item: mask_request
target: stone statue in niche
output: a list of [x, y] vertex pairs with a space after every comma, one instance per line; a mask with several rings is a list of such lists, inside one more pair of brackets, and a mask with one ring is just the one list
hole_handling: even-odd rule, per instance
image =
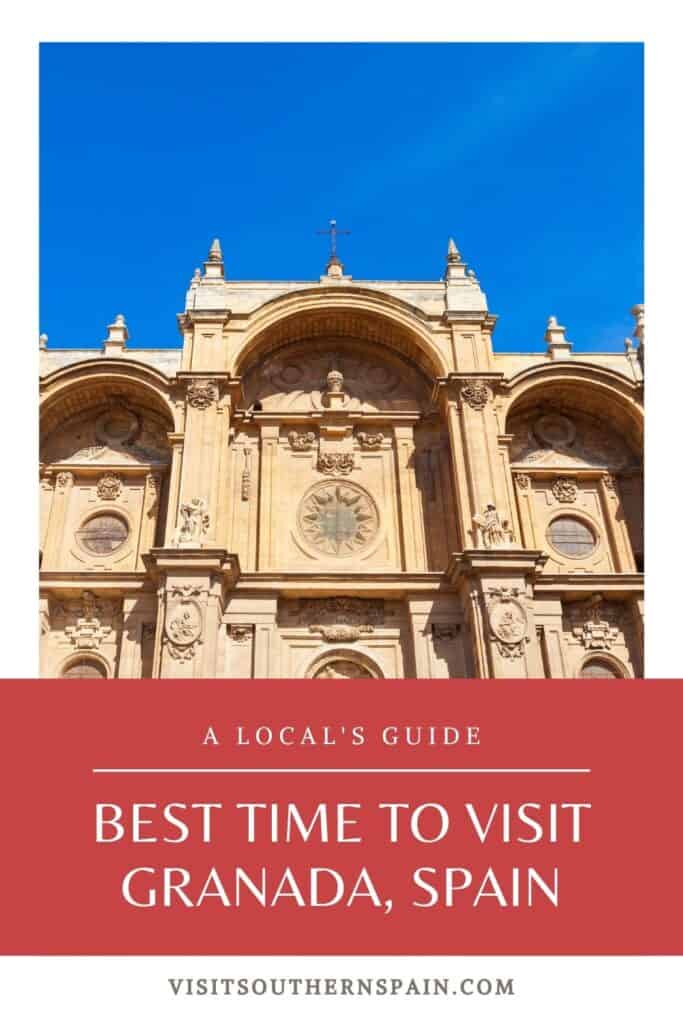
[[197, 497], [181, 505], [179, 513], [180, 522], [177, 528], [174, 543], [174, 547], [197, 547], [201, 545], [201, 539], [208, 531], [210, 523], [209, 515], [206, 511], [206, 500]]
[[503, 548], [512, 546], [514, 539], [513, 532], [507, 519], [501, 519], [494, 503], [488, 503], [482, 513], [473, 517], [477, 540], [477, 547], [490, 548]]

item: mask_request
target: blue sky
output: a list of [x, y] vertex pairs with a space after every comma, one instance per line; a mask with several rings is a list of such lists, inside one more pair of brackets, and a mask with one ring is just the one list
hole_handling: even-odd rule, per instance
[[494, 346], [511, 351], [542, 349], [546, 318], [556, 314], [578, 351], [620, 350], [633, 325], [628, 309], [643, 298], [642, 223], [642, 47], [637, 44], [45, 44], [41, 46], [41, 327], [55, 347], [96, 347], [117, 312], [126, 314], [133, 346], [163, 347], [181, 344], [175, 323], [194, 267], [202, 262], [213, 236], [221, 237], [228, 275], [234, 279], [317, 279], [326, 264], [326, 240], [314, 233], [332, 217], [353, 233], [339, 242], [346, 272], [358, 279], [438, 279], [443, 273], [447, 240], [451, 234], [487, 293], [490, 310], [499, 315]]

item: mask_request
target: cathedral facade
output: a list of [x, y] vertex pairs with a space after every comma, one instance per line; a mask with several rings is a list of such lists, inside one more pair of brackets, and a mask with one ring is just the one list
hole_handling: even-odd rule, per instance
[[333, 254], [320, 281], [234, 281], [227, 278], [218, 241], [191, 282], [179, 321], [183, 348], [129, 348], [125, 319], [117, 316], [100, 350], [55, 349], [41, 339], [41, 675], [48, 677], [439, 677], [443, 678], [629, 676], [643, 675], [643, 307], [636, 305], [634, 336], [620, 353], [574, 354], [563, 327], [549, 318], [543, 353], [495, 352], [495, 322], [479, 283], [451, 241], [442, 281], [356, 281]]

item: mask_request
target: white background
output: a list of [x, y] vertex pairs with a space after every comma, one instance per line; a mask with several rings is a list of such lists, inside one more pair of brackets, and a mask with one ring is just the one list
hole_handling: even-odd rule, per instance
[[[680, 414], [683, 406], [683, 341], [680, 316], [682, 288], [681, 161], [681, 56], [674, 4], [574, 0], [571, 5], [527, 2], [423, 3], [401, 10], [396, 1], [300, 3], [267, 0], [244, 6], [206, 0], [200, 4], [122, 0], [101, 6], [91, 1], [13, 4], [0, 34], [0, 83], [4, 152], [0, 165], [2, 321], [2, 497], [0, 504], [2, 550], [0, 676], [28, 678], [37, 675], [37, 385], [38, 161], [37, 98], [38, 40], [317, 40], [645, 40], [647, 117], [646, 221], [647, 307], [647, 670], [650, 677], [683, 676], [681, 588], [683, 497]], [[409, 958], [321, 959], [133, 958], [87, 958], [6, 958], [0, 962], [0, 1017], [12, 1024], [68, 1020], [73, 1023], [205, 1021], [290, 1019], [371, 1021], [389, 1011], [397, 1022], [427, 1015], [431, 1021], [494, 1021], [557, 1024], [569, 1021], [682, 1022], [681, 958]], [[272, 999], [260, 997], [172, 999], [166, 976], [209, 976], [367, 976], [514, 976], [516, 997]], [[613, 158], [613, 175], [634, 156], [632, 139], [626, 137]], [[82, 260], [95, 260], [108, 239], [94, 237]], [[78, 305], [79, 265], [72, 266], [74, 316]], [[440, 104], [457, 101], [457, 69], [454, 65], [452, 97], [445, 89]], [[548, 146], [563, 147], [562, 137], [548, 139]], [[5, 837], [12, 835], [11, 822], [3, 822]], [[207, 69], [207, 90], [217, 69]]]

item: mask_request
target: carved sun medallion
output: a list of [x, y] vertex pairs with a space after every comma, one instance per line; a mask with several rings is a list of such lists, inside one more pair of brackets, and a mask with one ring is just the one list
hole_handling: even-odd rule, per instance
[[328, 555], [339, 557], [356, 555], [367, 548], [376, 537], [379, 525], [379, 515], [376, 505], [368, 493], [355, 484], [328, 482], [315, 487], [305, 495], [299, 508], [298, 519], [299, 528], [304, 538], [311, 546]]

